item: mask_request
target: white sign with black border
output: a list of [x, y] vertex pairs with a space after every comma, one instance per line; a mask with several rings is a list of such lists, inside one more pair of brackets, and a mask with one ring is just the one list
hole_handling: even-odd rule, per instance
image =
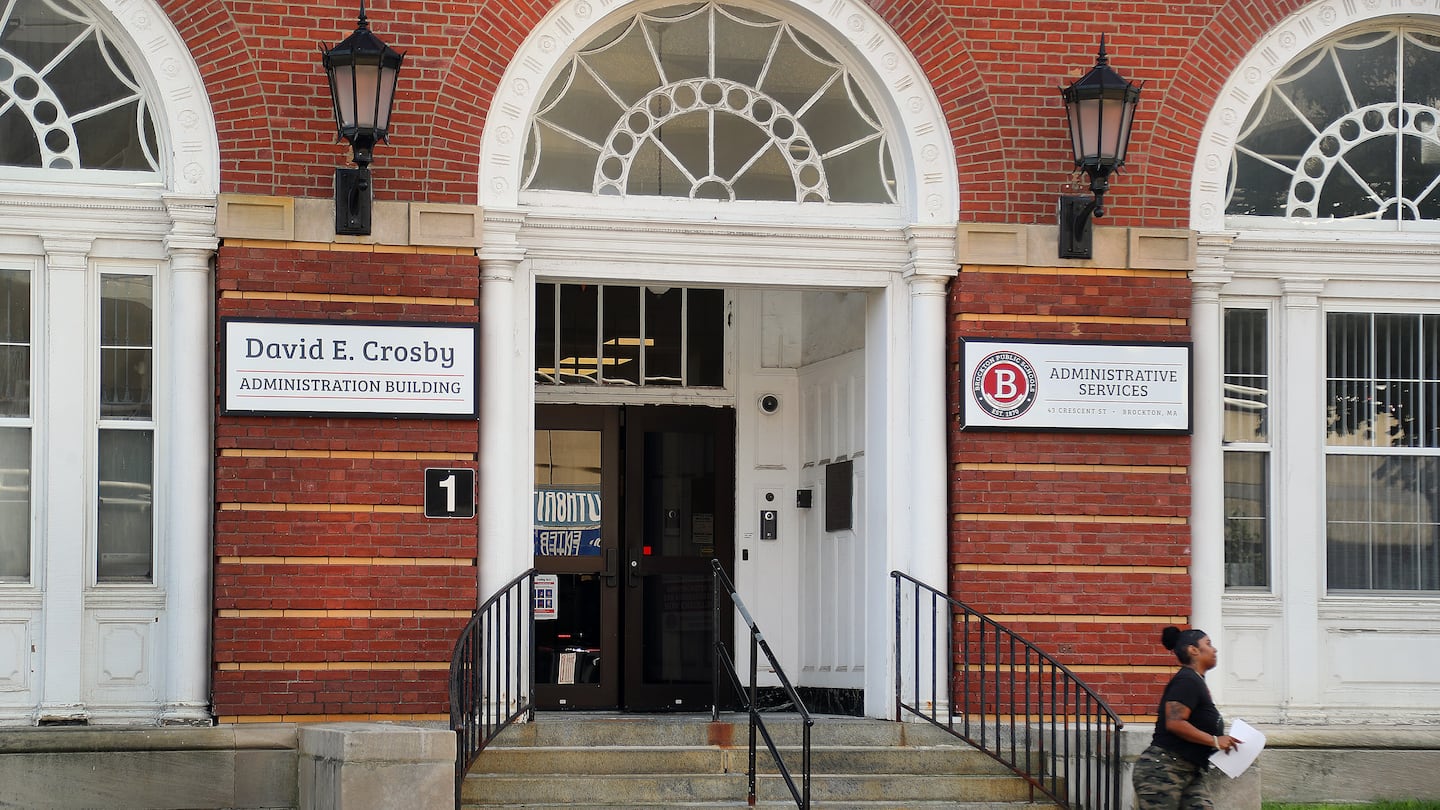
[[474, 470], [466, 468], [426, 468], [424, 472], [424, 513], [427, 518], [471, 518], [475, 517]]
[[437, 418], [477, 418], [477, 327], [472, 324], [378, 323], [307, 320], [253, 320], [226, 318], [221, 321], [224, 412], [228, 415], [262, 414], [293, 415], [341, 414], [359, 416], [419, 416]]
[[962, 422], [964, 428], [1045, 429], [1189, 433], [1192, 427], [1191, 344], [1182, 343], [1063, 342], [1059, 341], [960, 339]]

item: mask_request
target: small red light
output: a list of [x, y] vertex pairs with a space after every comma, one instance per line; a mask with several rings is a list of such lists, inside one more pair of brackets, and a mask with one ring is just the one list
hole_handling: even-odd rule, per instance
[[642, 552], [644, 556], [651, 556], [653, 553], [653, 547], [649, 545], [645, 545]]

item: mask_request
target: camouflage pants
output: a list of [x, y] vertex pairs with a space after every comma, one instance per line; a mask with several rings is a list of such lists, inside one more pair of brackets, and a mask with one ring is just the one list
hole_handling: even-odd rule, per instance
[[1141, 754], [1136, 763], [1133, 774], [1133, 784], [1137, 797], [1136, 810], [1213, 810], [1206, 783], [1205, 770], [1161, 748], [1152, 745]]

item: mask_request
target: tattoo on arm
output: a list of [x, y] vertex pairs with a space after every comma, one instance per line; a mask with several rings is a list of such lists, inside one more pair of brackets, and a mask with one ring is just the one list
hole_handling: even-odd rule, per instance
[[1190, 708], [1181, 703], [1176, 701], [1167, 701], [1165, 705], [1165, 718], [1167, 722], [1183, 720], [1188, 720], [1190, 713]]

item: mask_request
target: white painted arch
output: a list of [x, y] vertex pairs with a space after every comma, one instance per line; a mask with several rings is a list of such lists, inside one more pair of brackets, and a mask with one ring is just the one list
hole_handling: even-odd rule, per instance
[[[958, 221], [959, 199], [955, 152], [940, 103], [908, 48], [873, 10], [858, 0], [759, 0], [742, 4], [796, 24], [849, 65], [866, 86], [891, 135], [906, 222], [924, 225], [952, 224]], [[541, 97], [562, 64], [597, 33], [624, 15], [674, 4], [672, 0], [642, 0], [630, 4], [619, 0], [564, 0], [542, 19], [515, 54], [499, 84], [482, 139], [479, 198], [485, 208], [518, 208], [524, 146], [529, 124]]]
[[1285, 67], [1305, 51], [1348, 27], [1388, 17], [1433, 17], [1440, 23], [1440, 0], [1317, 0], [1290, 14], [1251, 48], [1219, 93], [1200, 137], [1191, 183], [1191, 227], [1201, 233], [1225, 231], [1225, 196], [1226, 178], [1234, 144], [1249, 113], [1261, 93]]

